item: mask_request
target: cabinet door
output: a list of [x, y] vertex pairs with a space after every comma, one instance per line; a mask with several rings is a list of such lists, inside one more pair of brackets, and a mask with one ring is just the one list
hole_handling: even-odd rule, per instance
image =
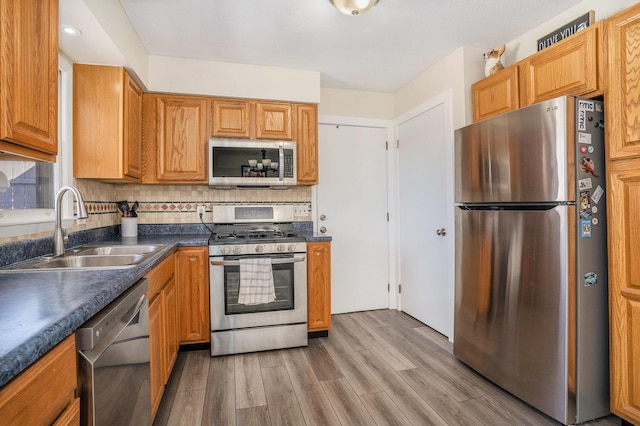
[[251, 138], [255, 132], [254, 127], [255, 116], [253, 103], [240, 100], [222, 100], [212, 99], [212, 137], [219, 137], [244, 138]]
[[156, 139], [157, 171], [157, 181], [167, 183], [206, 183], [207, 119], [207, 99], [198, 97], [163, 96], [157, 96], [157, 135]]
[[567, 94], [594, 96], [602, 93], [602, 72], [600, 71], [602, 62], [602, 23], [600, 22], [522, 61], [523, 83], [527, 105]]
[[608, 156], [612, 159], [640, 157], [640, 127], [637, 122], [640, 115], [640, 89], [638, 68], [640, 64], [638, 57], [638, 51], [640, 47], [640, 5], [636, 5], [607, 20], [606, 24], [607, 44], [605, 107], [605, 127]]
[[331, 255], [330, 242], [307, 243], [307, 261], [308, 309], [308, 331], [316, 331], [329, 330], [331, 327]]
[[514, 110], [520, 107], [519, 90], [519, 70], [518, 65], [513, 65], [473, 84], [471, 88], [472, 92], [473, 112], [473, 120], [477, 121], [506, 112]]
[[162, 298], [160, 294], [149, 304], [149, 331], [150, 353], [150, 389], [152, 412], [154, 417], [161, 400], [164, 388], [163, 372], [165, 371], [164, 362], [164, 335], [162, 319]]
[[255, 106], [256, 110], [256, 139], [286, 140], [292, 140], [292, 111], [293, 107], [291, 104], [283, 103], [257, 102]]
[[125, 72], [124, 75], [124, 116], [123, 161], [123, 174], [139, 180], [142, 174], [142, 92], [133, 79]]
[[317, 105], [297, 105], [297, 141], [297, 184], [302, 185], [311, 185], [318, 184], [318, 130]]
[[[0, 389], [0, 418], [3, 425], [46, 425], [51, 424], [62, 414], [68, 417], [67, 411], [73, 410], [77, 401], [74, 394], [77, 386], [77, 377], [75, 335], [71, 335], [61, 342], [10, 382]], [[77, 408], [72, 417], [78, 420], [76, 424], [80, 424]]]
[[175, 279], [171, 279], [167, 284], [162, 293], [165, 314], [163, 319], [165, 330], [166, 343], [165, 348], [165, 369], [163, 372], [163, 385], [167, 382], [176, 359], [179, 346], [179, 327], [178, 304], [178, 299], [177, 288]]
[[640, 263], [640, 251], [636, 248], [640, 232], [636, 215], [640, 208], [640, 130], [636, 120], [640, 112], [640, 88], [637, 84], [639, 59], [636, 53], [640, 47], [640, 5], [635, 5], [606, 20], [607, 48], [607, 83], [605, 87], [605, 137], [607, 144], [607, 214], [609, 269], [608, 274], [610, 319], [610, 406], [611, 412], [633, 424], [640, 424], [640, 362]]
[[178, 286], [180, 313], [180, 343], [185, 344], [209, 342], [210, 338], [209, 282], [208, 247], [184, 247], [178, 251], [176, 259], [176, 274]]
[[610, 322], [610, 381], [611, 399], [610, 406], [613, 413], [634, 424], [640, 424], [640, 394], [636, 391], [640, 386], [640, 344], [640, 251], [636, 248], [640, 237], [640, 227], [636, 218], [637, 213], [640, 209], [640, 159], [613, 162], [608, 171], [608, 220], [607, 226], [608, 230]]
[[55, 161], [58, 147], [58, 132], [57, 128], [58, 106], [58, 0], [31, 1], [13, 0], [1, 0], [0, 5], [0, 29], [2, 33], [0, 40], [0, 119], [0, 149], [49, 161]]

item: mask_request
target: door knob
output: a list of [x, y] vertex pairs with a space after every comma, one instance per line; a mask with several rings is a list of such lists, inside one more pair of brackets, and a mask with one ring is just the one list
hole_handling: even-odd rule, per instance
[[436, 230], [436, 234], [439, 236], [445, 236], [446, 234], [446, 230], [445, 228], [441, 228]]
[[322, 227], [319, 229], [321, 233], [326, 233], [326, 227]]
[[326, 215], [322, 214], [321, 216], [320, 214], [320, 219], [321, 221], [325, 221], [326, 219]]

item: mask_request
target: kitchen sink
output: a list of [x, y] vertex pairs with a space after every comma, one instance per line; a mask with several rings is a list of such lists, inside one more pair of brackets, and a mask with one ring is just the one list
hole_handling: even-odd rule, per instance
[[81, 248], [79, 249], [78, 254], [89, 255], [104, 255], [108, 256], [123, 255], [143, 255], [154, 252], [160, 248], [164, 247], [164, 245], [110, 245], [106, 246], [93, 246]]
[[79, 270], [90, 269], [112, 269], [133, 267], [145, 260], [158, 250], [167, 245], [161, 244], [155, 245], [95, 245], [79, 247], [67, 250], [63, 255], [55, 256], [44, 256], [10, 265], [0, 270], [0, 272], [17, 271], [33, 271], [57, 269], [75, 269]]
[[32, 266], [33, 268], [38, 269], [65, 268], [77, 268], [81, 269], [88, 268], [119, 267], [132, 266], [141, 262], [146, 257], [137, 253], [132, 255], [75, 255], [44, 259]]

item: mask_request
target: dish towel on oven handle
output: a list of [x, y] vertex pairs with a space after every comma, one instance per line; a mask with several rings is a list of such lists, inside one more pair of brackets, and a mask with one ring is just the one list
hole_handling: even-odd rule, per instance
[[272, 267], [270, 258], [244, 258], [239, 260], [240, 266], [240, 282], [238, 300], [238, 304], [251, 305], [266, 304], [276, 300]]

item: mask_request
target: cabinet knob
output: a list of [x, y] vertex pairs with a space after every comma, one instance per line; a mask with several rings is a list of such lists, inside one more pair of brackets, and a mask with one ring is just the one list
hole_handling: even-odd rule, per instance
[[446, 234], [446, 230], [445, 228], [441, 228], [436, 230], [436, 234], [439, 236], [445, 236]]
[[321, 233], [326, 233], [326, 227], [321, 227], [320, 230]]
[[322, 214], [321, 216], [320, 214], [320, 219], [321, 221], [325, 221], [326, 219], [326, 215]]

